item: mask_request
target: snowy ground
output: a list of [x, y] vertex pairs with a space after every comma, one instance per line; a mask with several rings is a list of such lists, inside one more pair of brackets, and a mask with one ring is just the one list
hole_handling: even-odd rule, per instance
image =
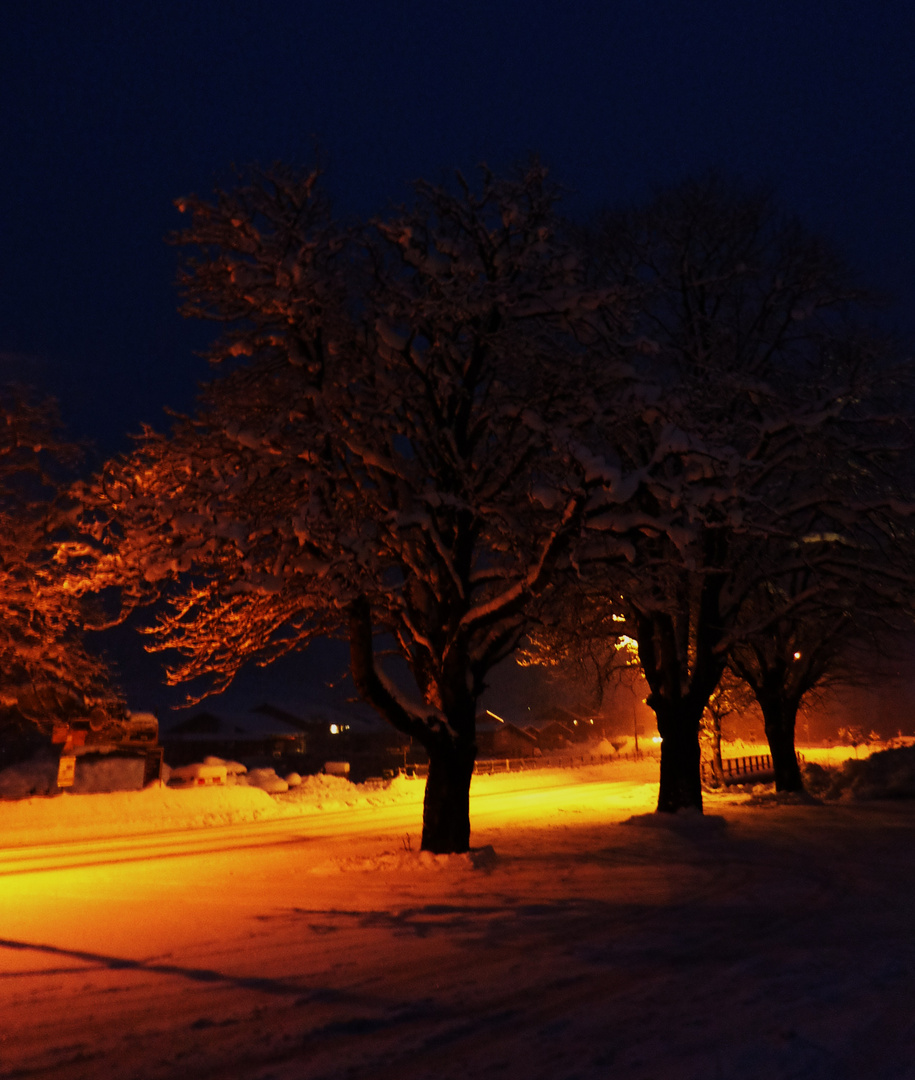
[[651, 762], [474, 779], [472, 800], [474, 850], [470, 856], [436, 858], [416, 852], [423, 786], [414, 780], [368, 791], [325, 777], [277, 799], [251, 788], [73, 796], [0, 804], [0, 1078], [370, 1078], [377, 1080], [480, 1077], [650, 1080], [915, 1078], [915, 802], [908, 800], [783, 805], [759, 791], [708, 796], [705, 818], [653, 816], [658, 765]]

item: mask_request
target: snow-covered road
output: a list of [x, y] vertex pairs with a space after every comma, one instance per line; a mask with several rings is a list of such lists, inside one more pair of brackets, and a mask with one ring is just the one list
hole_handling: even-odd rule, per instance
[[617, 773], [573, 784], [568, 777], [486, 778], [473, 795], [475, 858], [434, 858], [416, 853], [420, 788], [406, 788], [388, 802], [292, 815], [285, 818], [156, 835], [7, 848], [0, 857], [0, 1077], [206, 1077], [407, 1080], [427, 1077], [646, 1078], [915, 1078], [915, 804], [752, 807], [726, 795], [709, 801], [707, 820], [625, 819], [651, 810], [657, 790], [647, 777]]

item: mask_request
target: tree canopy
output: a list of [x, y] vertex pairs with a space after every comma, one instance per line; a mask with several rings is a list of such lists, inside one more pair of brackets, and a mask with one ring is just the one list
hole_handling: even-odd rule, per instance
[[[893, 464], [909, 444], [907, 378], [888, 370], [890, 353], [867, 327], [866, 298], [825, 244], [782, 215], [766, 193], [752, 193], [711, 175], [662, 193], [647, 205], [606, 217], [588, 238], [594, 280], [620, 289], [630, 305], [629, 334], [605, 345], [640, 357], [630, 424], [602, 429], [603, 453], [627, 476], [640, 478], [627, 507], [591, 513], [578, 557], [582, 572], [605, 582], [591, 597], [623, 617], [618, 628], [638, 641], [640, 660], [663, 741], [659, 810], [701, 805], [698, 736], [702, 715], [736, 647], [751, 640], [771, 648], [780, 620], [811, 611], [815, 593], [821, 609], [862, 584], [863, 557], [892, 593], [900, 588], [898, 563], [872, 557], [890, 544], [909, 508]], [[616, 539], [628, 528], [629, 558], [620, 563]], [[786, 747], [773, 731], [773, 753], [780, 758]], [[806, 597], [786, 584], [806, 579]], [[787, 750], [794, 761], [792, 712]], [[900, 392], [892, 403], [886, 400], [890, 385]]]
[[63, 437], [54, 402], [40, 399], [22, 387], [4, 386], [0, 391], [0, 639], [0, 719], [8, 737], [11, 729], [35, 728], [49, 732], [54, 722], [85, 715], [98, 705], [113, 705], [117, 700], [104, 661], [86, 648], [81, 637], [88, 610], [69, 586], [67, 563], [57, 558], [60, 542], [73, 534], [76, 505], [67, 493], [78, 449]]
[[[328, 632], [349, 636], [354, 685], [389, 721], [427, 748], [430, 758], [423, 845], [434, 850], [465, 850], [469, 839], [467, 795], [474, 758], [476, 702], [493, 667], [512, 653], [526, 630], [528, 611], [578, 524], [596, 478], [590, 476], [581, 431], [613, 409], [619, 370], [604, 366], [598, 386], [586, 344], [589, 323], [611, 323], [618, 307], [615, 292], [587, 287], [580, 261], [562, 236], [545, 170], [536, 164], [512, 179], [483, 174], [479, 192], [460, 181], [457, 192], [419, 183], [414, 206], [360, 229], [333, 226], [313, 175], [271, 170], [211, 202], [185, 200], [192, 224], [177, 239], [203, 253], [188, 263], [183, 279], [189, 313], [217, 319], [225, 328], [211, 356], [226, 369], [205, 391], [197, 417], [181, 419], [168, 437], [147, 432], [134, 453], [109, 465], [96, 488], [96, 505], [110, 517], [111, 555], [99, 562], [98, 579], [114, 582], [127, 570], [129, 600], [166, 596], [170, 608], [151, 629], [159, 647], [177, 650], [186, 658], [170, 672], [175, 682], [204, 675], [219, 690], [247, 660], [265, 663]], [[404, 664], [395, 671], [382, 658], [392, 649]]]
[[484, 171], [476, 189], [459, 177], [454, 188], [417, 183], [414, 204], [364, 224], [335, 223], [316, 171], [256, 170], [213, 198], [180, 200], [190, 225], [174, 238], [188, 255], [181, 277], [186, 313], [220, 326], [209, 356], [219, 370], [192, 417], [178, 417], [171, 434], [144, 433], [134, 452], [108, 463], [87, 500], [98, 545], [86, 582], [119, 587], [126, 608], [159, 600], [152, 647], [178, 651], [168, 678], [219, 691], [249, 662], [266, 664], [327, 634], [349, 639], [353, 682], [364, 699], [430, 753], [422, 845], [436, 852], [467, 849], [477, 702], [493, 669], [532, 636], [568, 644], [570, 627], [634, 638], [663, 741], [659, 810], [701, 807], [698, 736], [702, 715], [729, 661], [810, 607], [796, 584], [807, 574], [823, 604], [850, 597], [851, 570], [883, 549], [882, 593], [897, 595], [904, 581], [893, 568], [909, 496], [894, 467], [909, 434], [903, 411], [884, 408], [885, 350], [857, 317], [865, 299], [825, 245], [779, 214], [768, 198], [707, 176], [578, 234], [557, 216], [558, 194], [539, 162], [506, 179]]

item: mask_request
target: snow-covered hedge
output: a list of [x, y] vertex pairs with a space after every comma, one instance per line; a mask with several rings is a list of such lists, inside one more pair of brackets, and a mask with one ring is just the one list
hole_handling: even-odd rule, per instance
[[[828, 788], [821, 792], [828, 798], [849, 798], [862, 799], [915, 797], [915, 747], [899, 747], [875, 753], [862, 760], [848, 759], [840, 769], [833, 771]], [[809, 782], [811, 766], [807, 766], [806, 779], [812, 794], [819, 794]]]
[[841, 766], [827, 767], [814, 762], [806, 762], [801, 766], [806, 789], [812, 795], [830, 800], [845, 799], [865, 799], [915, 797], [915, 746], [902, 746], [876, 752], [863, 759], [848, 758]]

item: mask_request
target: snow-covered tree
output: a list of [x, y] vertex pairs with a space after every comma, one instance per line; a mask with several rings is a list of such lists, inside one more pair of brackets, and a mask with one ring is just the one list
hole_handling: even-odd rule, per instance
[[741, 717], [757, 706], [753, 692], [744, 680], [737, 675], [730, 666], [725, 668], [720, 681], [711, 695], [705, 709], [700, 734], [709, 748], [713, 772], [719, 783], [723, 783], [724, 775], [722, 753], [721, 747], [725, 722], [734, 717]]
[[146, 432], [134, 453], [109, 465], [96, 488], [96, 507], [108, 515], [107, 547], [97, 563], [97, 583], [130, 574], [129, 601], [166, 596], [171, 606], [151, 629], [158, 645], [185, 657], [169, 674], [174, 682], [206, 676], [220, 690], [246, 661], [264, 664], [327, 633], [349, 636], [353, 682], [366, 701], [429, 752], [422, 846], [436, 852], [465, 851], [469, 842], [468, 792], [474, 761], [476, 704], [492, 668], [512, 653], [524, 633], [531, 604], [580, 520], [590, 484], [575, 431], [594, 419], [582, 402], [590, 393], [612, 403], [617, 369], [586, 377], [585, 323], [608, 326], [614, 318], [613, 292], [584, 289], [579, 261], [557, 235], [554, 192], [537, 164], [507, 181], [484, 172], [479, 193], [461, 181], [457, 192], [420, 183], [415, 205], [359, 231], [335, 227], [312, 175], [274, 168], [209, 201], [183, 200], [192, 222], [178, 240], [200, 252], [183, 276], [188, 313], [216, 320], [225, 328], [211, 354], [227, 370], [206, 388], [197, 417], [179, 420], [169, 437]]
[[[797, 475], [812, 476], [806, 465], [809, 445], [852, 412], [862, 381], [863, 350], [852, 347], [858, 335], [848, 318], [859, 298], [838, 261], [800, 226], [777, 215], [768, 196], [745, 193], [712, 175], [660, 195], [647, 208], [608, 217], [594, 239], [595, 272], [600, 283], [613, 282], [634, 298], [631, 350], [643, 358], [639, 396], [644, 404], [627, 427], [604, 431], [607, 455], [625, 475], [641, 479], [628, 516], [639, 527], [629, 533], [631, 556], [614, 580], [613, 606], [623, 600], [627, 632], [638, 641], [640, 660], [663, 741], [658, 809], [702, 808], [698, 735], [704, 710], [724, 671], [749, 597], [777, 570], [761, 553], [772, 538], [792, 533], [806, 506], [833, 499], [834, 491], [816, 483], [794, 484]], [[605, 521], [598, 506], [590, 516], [591, 538], [581, 556], [582, 565], [601, 558], [600, 525], [616, 536], [625, 518], [613, 512]]]
[[913, 498], [909, 462], [913, 440], [910, 415], [912, 389], [909, 374], [869, 366], [859, 373], [858, 390], [851, 405], [808, 442], [805, 465], [785, 480], [785, 503], [795, 508], [784, 529], [771, 534], [755, 546], [760, 577], [746, 599], [729, 664], [750, 685], [762, 711], [779, 791], [798, 791], [804, 789], [794, 745], [797, 711], [806, 695], [827, 685], [855, 684], [865, 679], [874, 657], [890, 647], [892, 640], [912, 634]]
[[75, 447], [63, 438], [55, 406], [18, 387], [4, 386], [0, 391], [0, 729], [7, 740], [24, 728], [49, 732], [54, 723], [87, 714], [98, 705], [113, 705], [117, 699], [110, 685], [105, 664], [85, 648], [81, 638], [86, 614], [78, 598], [68, 588], [67, 567], [56, 558], [58, 542], [72, 530], [73, 505], [67, 496], [68, 481], [77, 455]]

